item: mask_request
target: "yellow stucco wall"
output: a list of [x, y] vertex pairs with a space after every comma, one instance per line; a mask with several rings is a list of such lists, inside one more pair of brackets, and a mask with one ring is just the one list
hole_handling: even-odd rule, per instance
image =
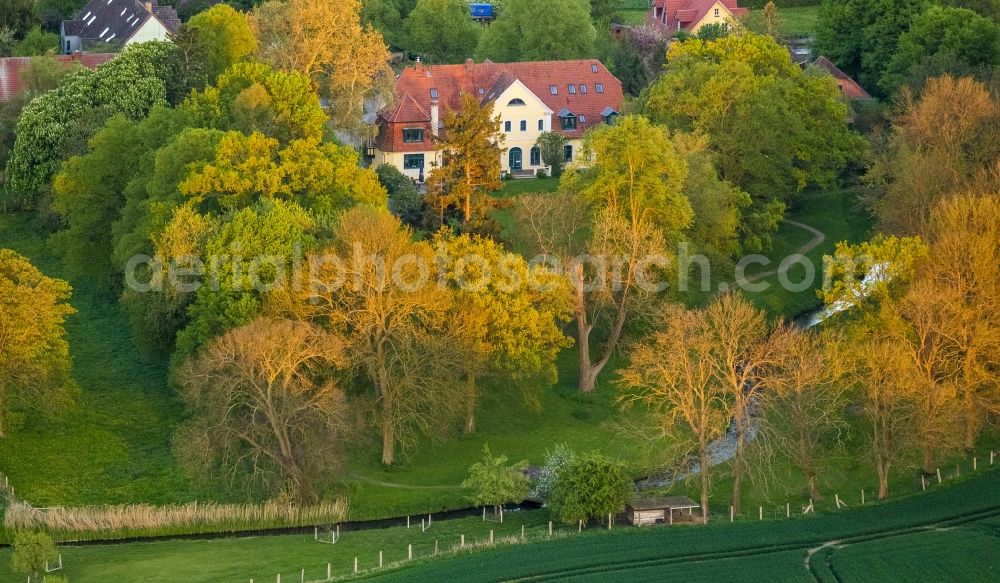
[[[700, 29], [704, 26], [714, 24], [725, 24], [730, 21], [732, 14], [723, 4], [717, 2], [708, 12], [703, 19], [690, 29], [693, 34], [697, 34]], [[716, 16], [716, 11], [718, 11], [718, 16]]]

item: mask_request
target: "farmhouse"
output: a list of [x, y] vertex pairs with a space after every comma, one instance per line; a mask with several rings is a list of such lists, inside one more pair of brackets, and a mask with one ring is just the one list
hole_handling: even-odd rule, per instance
[[635, 526], [643, 526], [664, 523], [672, 524], [676, 520], [690, 522], [693, 518], [693, 511], [701, 506], [686, 496], [673, 496], [659, 498], [640, 499], [626, 506], [626, 517], [628, 522]]
[[850, 100], [864, 100], [871, 99], [871, 96], [862, 88], [860, 84], [845, 73], [825, 56], [821, 56], [811, 63], [811, 66], [828, 73], [833, 76], [841, 91], [845, 99]]
[[156, 40], [166, 40], [169, 35], [177, 31], [181, 23], [174, 8], [170, 6], [160, 6], [152, 1], [141, 2], [137, 0], [92, 0], [85, 5], [73, 20], [62, 21], [61, 31], [61, 51], [66, 54], [78, 51], [88, 51], [97, 50], [103, 52], [135, 43]]
[[683, 30], [695, 34], [704, 26], [717, 24], [727, 28], [731, 18], [748, 15], [748, 9], [738, 6], [738, 0], [654, 0], [648, 17], [649, 22], [654, 23], [671, 31], [678, 31]]
[[378, 132], [374, 145], [374, 164], [390, 164], [416, 180], [441, 160], [434, 144], [441, 136], [445, 108], [453, 110], [459, 108], [463, 92], [494, 104], [494, 114], [500, 116], [506, 150], [502, 157], [501, 168], [514, 174], [528, 174], [545, 169], [536, 142], [541, 133], [551, 131], [564, 135], [568, 140], [564, 151], [566, 163], [577, 160], [585, 131], [602, 123], [613, 123], [619, 114], [623, 97], [621, 83], [598, 60], [524, 62], [500, 64], [489, 61], [477, 64], [470, 59], [463, 64], [430, 66], [419, 63], [404, 70], [397, 79], [394, 104], [380, 111], [377, 117]]

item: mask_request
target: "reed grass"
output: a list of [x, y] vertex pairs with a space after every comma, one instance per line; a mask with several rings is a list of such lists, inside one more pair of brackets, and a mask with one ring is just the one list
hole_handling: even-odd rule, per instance
[[22, 501], [11, 501], [5, 509], [3, 526], [6, 531], [28, 530], [44, 530], [60, 542], [115, 540], [130, 538], [192, 534], [229, 533], [331, 524], [344, 520], [347, 515], [347, 505], [344, 499], [307, 506], [281, 502], [269, 502], [262, 504], [236, 504], [192, 503], [177, 505], [157, 506], [145, 504], [37, 509]]

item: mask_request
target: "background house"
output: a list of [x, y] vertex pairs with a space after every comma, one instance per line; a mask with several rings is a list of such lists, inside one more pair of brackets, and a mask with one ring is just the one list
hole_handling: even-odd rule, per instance
[[116, 57], [116, 53], [78, 53], [71, 55], [66, 55], [31, 57], [16, 57], [0, 58], [0, 103], [8, 102], [21, 92], [24, 86], [24, 75], [31, 65], [33, 60], [54, 58], [60, 63], [67, 67], [77, 64], [90, 69], [94, 69]]
[[734, 17], [740, 17], [748, 14], [748, 9], [738, 6], [738, 0], [653, 0], [648, 20], [665, 28], [672, 31], [685, 30], [695, 35], [704, 26], [714, 24], [728, 26], [728, 22]]
[[61, 30], [61, 51], [66, 54], [78, 51], [88, 51], [95, 50], [106, 51], [110, 48], [124, 47], [130, 44], [155, 40], [166, 40], [170, 34], [177, 31], [181, 23], [174, 8], [170, 6], [160, 6], [153, 2], [141, 2], [137, 0], [91, 0], [77, 15], [73, 20], [62, 21]]
[[568, 163], [576, 159], [586, 130], [611, 120], [618, 115], [623, 97], [621, 83], [598, 60], [554, 61], [503, 63], [486, 62], [477, 64], [468, 59], [464, 64], [454, 65], [426, 66], [420, 63], [403, 71], [397, 80], [393, 105], [380, 111], [377, 118], [378, 134], [375, 140], [374, 164], [391, 164], [412, 178], [418, 178], [440, 160], [435, 143], [441, 135], [445, 108], [454, 110], [460, 107], [461, 94], [468, 93], [494, 104], [494, 114], [500, 116], [506, 150], [501, 162], [503, 170], [515, 173], [531, 173], [544, 168], [536, 143], [538, 136], [545, 131], [555, 131], [568, 139], [565, 154]]

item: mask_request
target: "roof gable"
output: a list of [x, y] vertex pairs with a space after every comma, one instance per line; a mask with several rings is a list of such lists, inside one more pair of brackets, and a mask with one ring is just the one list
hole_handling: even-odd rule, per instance
[[849, 99], [870, 99], [870, 96], [859, 83], [845, 73], [825, 56], [821, 56], [811, 63], [811, 66], [824, 71], [833, 76], [837, 81], [843, 95]]
[[518, 88], [529, 94], [536, 104], [540, 106], [547, 115], [551, 115], [552, 111], [545, 102], [519, 80], [514, 78], [499, 94], [492, 94], [488, 92], [484, 99], [494, 102], [501, 106], [506, 106], [513, 97], [509, 95], [517, 92]]
[[[652, 20], [673, 29], [681, 28], [689, 29], [700, 23], [709, 13], [712, 9], [718, 5], [734, 16], [743, 16], [749, 13], [748, 8], [740, 7], [737, 0], [654, 0], [652, 10], [654, 11]], [[662, 10], [663, 17], [656, 19], [655, 14], [657, 10]]]
[[167, 6], [160, 6], [153, 2], [144, 3], [137, 0], [90, 0], [78, 13], [73, 20], [63, 21], [62, 29], [64, 36], [77, 36], [84, 40], [121, 43], [127, 41], [151, 19], [155, 19], [161, 23], [168, 32], [176, 32], [181, 24], [173, 7]]

